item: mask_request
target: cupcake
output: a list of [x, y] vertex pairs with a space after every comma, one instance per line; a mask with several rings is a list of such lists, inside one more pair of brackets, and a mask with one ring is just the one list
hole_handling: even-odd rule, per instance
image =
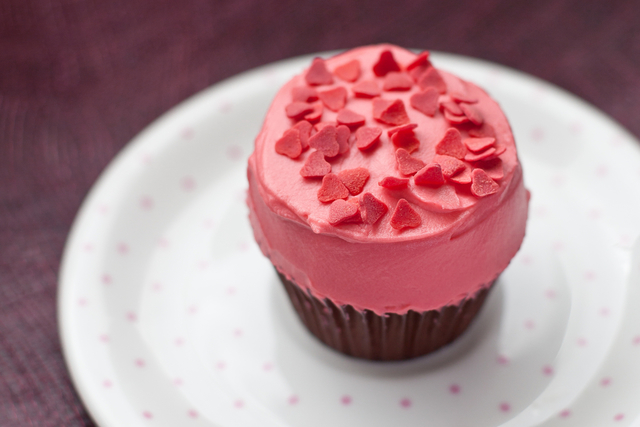
[[480, 88], [432, 65], [427, 51], [418, 54], [389, 44], [357, 48], [328, 59], [315, 58], [308, 68], [281, 87], [270, 107], [248, 163], [248, 203], [255, 240], [273, 264], [302, 323], [322, 342], [346, 355], [375, 360], [398, 360], [421, 356], [442, 347], [462, 335], [477, 314], [496, 279], [517, 252], [524, 237], [529, 201], [510, 126], [498, 104]]

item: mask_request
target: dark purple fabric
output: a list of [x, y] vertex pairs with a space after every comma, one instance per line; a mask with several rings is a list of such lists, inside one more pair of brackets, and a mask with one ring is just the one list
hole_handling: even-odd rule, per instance
[[307, 53], [381, 42], [469, 55], [508, 65], [552, 82], [589, 101], [640, 136], [640, 11], [637, 0], [540, 0], [532, 3], [507, 0], [459, 1], [411, 0], [400, 2], [326, 0], [322, 2], [246, 0], [223, 1], [219, 0], [4, 0], [0, 2], [0, 426], [94, 426], [73, 389], [61, 355], [55, 308], [58, 268], [65, 239], [79, 205], [100, 172], [130, 139], [167, 109], [204, 88], [234, 74], [276, 60]]

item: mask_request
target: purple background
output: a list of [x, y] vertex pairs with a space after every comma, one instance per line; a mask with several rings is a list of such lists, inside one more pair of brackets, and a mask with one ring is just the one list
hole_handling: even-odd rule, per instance
[[504, 0], [449, 1], [418, 0], [399, 2], [326, 0], [322, 2], [247, 0], [224, 1], [216, 0], [1, 0], [0, 5], [0, 426], [94, 426], [72, 387], [61, 353], [56, 320], [57, 273], [66, 236], [83, 198], [106, 165], [127, 142], [166, 110], [206, 87], [242, 71], [290, 56], [380, 42], [390, 42], [405, 46], [458, 53], [497, 62], [534, 75], [567, 89], [603, 110], [640, 137], [640, 7], [636, 0], [587, 1], [583, 0], [540, 0], [528, 3]]

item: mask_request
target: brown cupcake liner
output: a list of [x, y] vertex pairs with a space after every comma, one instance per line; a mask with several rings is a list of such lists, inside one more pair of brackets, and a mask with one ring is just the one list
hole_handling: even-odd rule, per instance
[[480, 310], [493, 283], [466, 298], [456, 305], [446, 306], [438, 310], [429, 310], [421, 313], [411, 310], [403, 315], [388, 313], [381, 316], [369, 310], [360, 311], [349, 305], [340, 306], [325, 298], [321, 300], [302, 289], [278, 272], [280, 278], [298, 315], [309, 331], [325, 344], [344, 354], [359, 358], [384, 361], [409, 359], [430, 353], [452, 342], [466, 330]]

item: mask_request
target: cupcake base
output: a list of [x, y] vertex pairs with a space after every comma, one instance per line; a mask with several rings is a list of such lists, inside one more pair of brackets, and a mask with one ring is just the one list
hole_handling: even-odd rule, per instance
[[278, 272], [280, 278], [298, 315], [309, 331], [325, 344], [344, 354], [359, 358], [384, 361], [410, 359], [430, 353], [452, 342], [466, 330], [481, 308], [493, 284], [488, 285], [456, 305], [446, 306], [438, 310], [431, 310], [420, 313], [412, 310], [403, 315], [388, 313], [381, 316], [369, 310], [359, 311], [350, 305], [338, 306], [328, 299], [321, 300], [309, 294]]

